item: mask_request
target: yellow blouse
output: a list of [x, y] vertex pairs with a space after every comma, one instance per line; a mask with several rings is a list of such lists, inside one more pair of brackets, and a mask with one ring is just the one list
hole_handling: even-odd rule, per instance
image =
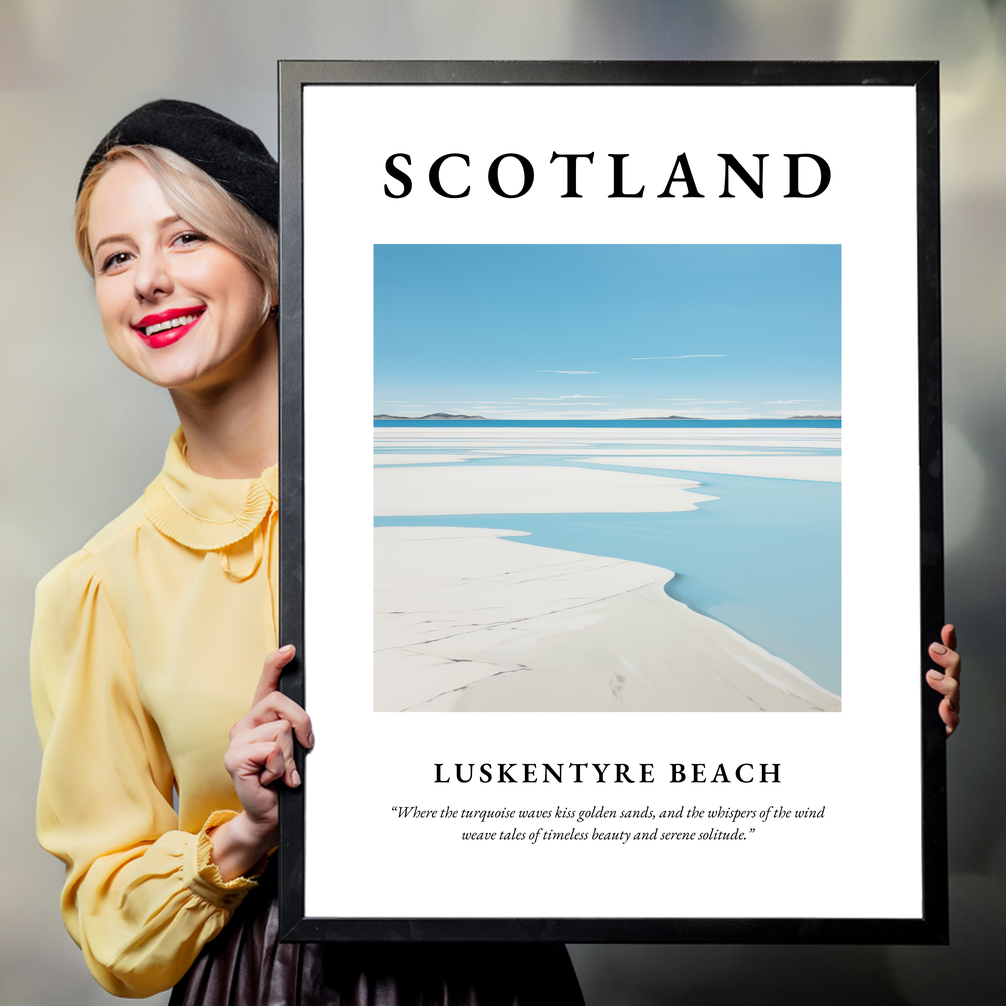
[[44, 750], [37, 814], [39, 843], [67, 865], [61, 903], [65, 926], [83, 951], [89, 969], [103, 988], [119, 996], [144, 997], [171, 987], [183, 976], [204, 944], [217, 935], [255, 881], [242, 877], [225, 883], [209, 858], [211, 846], [205, 831], [241, 810], [223, 761], [230, 727], [248, 712], [265, 655], [276, 646], [278, 574], [278, 468], [272, 467], [255, 480], [218, 480], [194, 474], [184, 459], [184, 440], [179, 429], [170, 442], [163, 469], [138, 502], [45, 577], [38, 586], [31, 654], [32, 693], [36, 722]]

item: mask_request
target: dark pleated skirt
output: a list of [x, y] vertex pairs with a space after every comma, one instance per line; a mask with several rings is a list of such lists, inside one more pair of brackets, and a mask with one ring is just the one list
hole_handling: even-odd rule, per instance
[[171, 993], [170, 1006], [583, 1006], [583, 998], [566, 949], [562, 944], [278, 943], [278, 913], [274, 873], [271, 869], [259, 887], [249, 894], [221, 934], [203, 948], [189, 972]]

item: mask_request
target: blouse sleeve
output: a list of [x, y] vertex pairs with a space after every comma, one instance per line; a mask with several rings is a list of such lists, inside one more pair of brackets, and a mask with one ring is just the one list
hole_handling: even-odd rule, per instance
[[39, 583], [31, 650], [31, 674], [34, 715], [44, 750], [37, 813], [38, 836], [41, 846], [64, 862], [67, 871], [60, 904], [66, 929], [82, 949], [90, 971], [105, 990], [122, 997], [146, 997], [171, 987], [181, 979], [204, 944], [216, 937], [255, 881], [244, 877], [225, 882], [210, 860], [211, 843], [206, 831], [235, 815], [232, 810], [214, 813], [197, 835], [180, 831], [172, 802], [173, 772], [157, 727], [140, 702], [130, 647], [100, 585], [93, 558], [85, 551], [70, 557]]

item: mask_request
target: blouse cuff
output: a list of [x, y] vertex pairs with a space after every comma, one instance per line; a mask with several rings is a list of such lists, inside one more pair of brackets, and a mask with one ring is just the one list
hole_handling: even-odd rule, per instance
[[211, 860], [213, 846], [208, 831], [236, 817], [239, 812], [232, 810], [221, 810], [212, 812], [193, 842], [186, 843], [183, 859], [183, 876], [187, 887], [200, 897], [218, 907], [225, 909], [234, 909], [244, 898], [248, 891], [258, 886], [256, 880], [264, 871], [269, 863], [266, 855], [247, 875], [224, 881], [218, 867]]

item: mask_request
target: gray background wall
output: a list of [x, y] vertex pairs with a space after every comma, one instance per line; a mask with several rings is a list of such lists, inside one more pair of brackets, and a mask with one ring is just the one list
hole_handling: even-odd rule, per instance
[[127, 373], [104, 346], [89, 284], [72, 248], [70, 221], [77, 174], [96, 140], [124, 113], [147, 99], [171, 96], [201, 101], [253, 127], [276, 149], [275, 61], [279, 58], [458, 58], [941, 59], [943, 87], [943, 219], [948, 617], [959, 625], [967, 660], [964, 725], [949, 747], [953, 946], [947, 948], [574, 947], [572, 952], [590, 1005], [836, 1002], [989, 1005], [1006, 1002], [1006, 797], [1003, 729], [1006, 682], [1000, 659], [999, 609], [1003, 599], [1004, 403], [1006, 287], [1006, 4], [991, 0], [496, 0], [160, 0], [3, 0], [0, 4], [0, 305], [0, 551], [0, 680], [6, 713], [0, 740], [3, 827], [0, 831], [0, 1006], [100, 1003], [109, 998], [92, 982], [58, 918], [60, 867], [35, 846], [32, 815], [40, 750], [30, 716], [26, 663], [34, 584], [42, 574], [134, 499], [157, 471], [174, 418], [167, 396]]

